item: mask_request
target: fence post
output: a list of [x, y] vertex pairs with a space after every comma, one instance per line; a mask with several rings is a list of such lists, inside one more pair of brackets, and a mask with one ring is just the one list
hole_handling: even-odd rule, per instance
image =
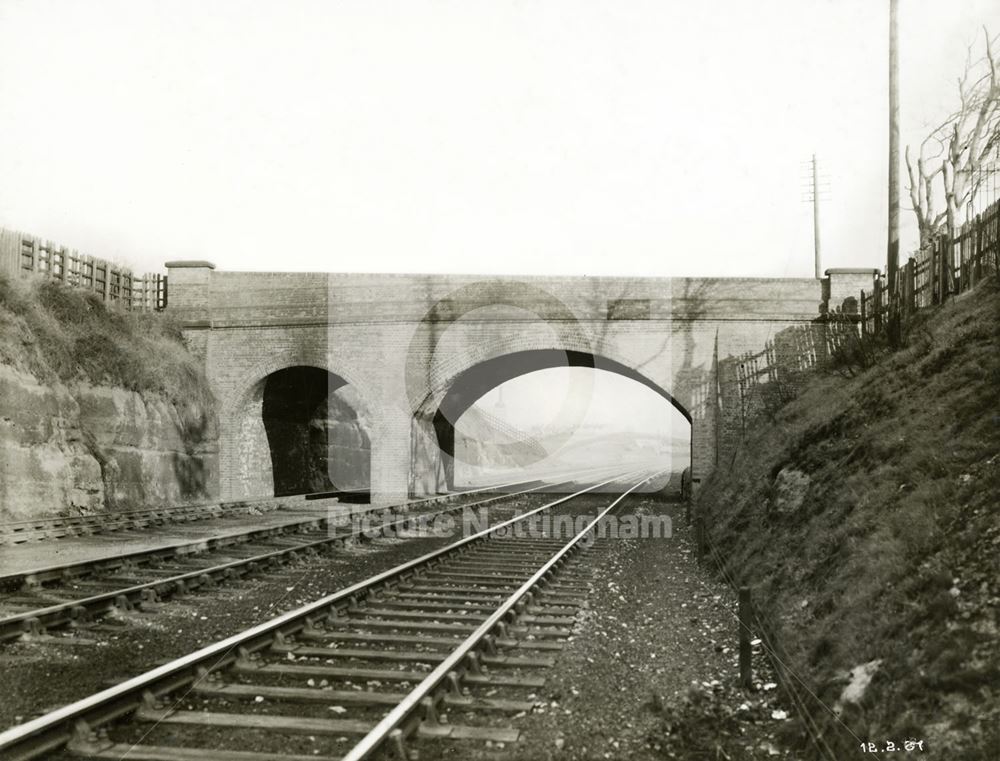
[[951, 262], [954, 250], [954, 243], [949, 233], [942, 239], [943, 243], [940, 258], [941, 269], [940, 288], [940, 299], [939, 303], [943, 304], [947, 298], [951, 280], [953, 276], [953, 266]]
[[937, 241], [933, 240], [929, 249], [928, 272], [928, 284], [929, 292], [928, 305], [933, 305], [937, 303], [936, 297], [937, 279], [937, 260], [936, 256], [937, 248]]
[[982, 224], [981, 215], [976, 214], [974, 225], [974, 244], [972, 248], [972, 260], [970, 264], [969, 281], [970, 288], [975, 286], [980, 274], [980, 266], [982, 246]]
[[864, 339], [868, 334], [867, 318], [866, 297], [863, 288], [860, 292], [859, 306], [860, 310], [860, 315], [861, 335]]
[[883, 291], [881, 277], [876, 277], [874, 284], [874, 306], [873, 304], [874, 332], [875, 335], [880, 335], [882, 331]]
[[876, 336], [880, 333], [879, 326], [879, 281], [877, 276], [872, 286], [871, 307], [872, 335]]
[[963, 233], [960, 241], [959, 264], [959, 271], [960, 273], [956, 293], [960, 293], [968, 288], [969, 278], [969, 270], [968, 263], [971, 259], [972, 237], [972, 231], [969, 223], [965, 222], [962, 227]]
[[739, 641], [739, 672], [740, 686], [745, 689], [750, 689], [752, 685], [751, 642], [749, 625], [752, 617], [751, 606], [751, 592], [749, 586], [740, 586], [738, 593]]
[[704, 517], [699, 510], [695, 515], [695, 535], [697, 555], [699, 559], [704, 557], [706, 553], [706, 549], [707, 545], [705, 532]]
[[907, 316], [911, 315], [915, 310], [916, 265], [915, 259], [911, 256], [906, 263], [904, 285], [904, 309]]
[[994, 208], [990, 227], [991, 231], [991, 238], [990, 247], [992, 251], [992, 256], [994, 268], [994, 274], [1000, 277], [1000, 202]]
[[937, 299], [936, 304], [941, 305], [945, 300], [945, 296], [944, 292], [947, 280], [946, 275], [947, 267], [945, 261], [946, 256], [945, 247], [945, 240], [946, 234], [942, 234], [938, 241], [939, 245], [937, 249], [937, 273], [936, 277], [937, 283]]

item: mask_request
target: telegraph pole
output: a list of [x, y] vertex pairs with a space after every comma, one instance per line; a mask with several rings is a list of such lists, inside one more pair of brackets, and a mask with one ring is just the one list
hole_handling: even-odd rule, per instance
[[899, 179], [899, 96], [898, 37], [898, 0], [890, 0], [889, 59], [889, 168], [888, 229], [887, 263], [888, 309], [887, 331], [890, 346], [896, 348], [901, 344], [901, 330], [900, 300], [898, 291], [899, 271], [899, 222], [900, 202]]
[[899, 263], [899, 224], [900, 202], [899, 175], [899, 109], [898, 32], [898, 0], [890, 0], [889, 53], [889, 150], [888, 239], [887, 266], [888, 286], [890, 299], [895, 297]]
[[812, 154], [813, 203], [814, 229], [814, 262], [815, 276], [818, 280], [822, 277], [821, 256], [820, 219], [819, 186], [817, 161], [816, 154]]
[[[829, 179], [825, 178], [821, 181], [817, 156], [815, 152], [809, 161], [802, 163], [803, 170], [811, 173], [810, 177], [802, 179], [802, 202], [811, 202], [813, 207], [814, 235], [814, 274], [817, 279], [823, 278], [821, 246], [820, 215], [820, 203], [822, 195], [829, 192]], [[808, 165], [808, 170], [804, 169]]]

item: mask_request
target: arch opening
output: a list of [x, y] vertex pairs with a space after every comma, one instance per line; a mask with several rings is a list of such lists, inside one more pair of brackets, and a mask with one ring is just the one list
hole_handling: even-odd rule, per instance
[[526, 350], [483, 361], [459, 373], [435, 401], [430, 396], [414, 417], [411, 463], [411, 492], [415, 494], [437, 493], [503, 480], [503, 472], [555, 472], [604, 463], [650, 461], [675, 470], [678, 486], [681, 472], [691, 461], [691, 413], [668, 392], [643, 374], [614, 360], [587, 352], [556, 350]]
[[344, 501], [367, 502], [369, 498], [371, 465], [370, 423], [360, 398], [346, 380], [324, 369], [312, 366], [298, 365], [275, 371], [262, 381], [261, 417], [270, 455], [274, 496], [306, 494], [338, 495]]

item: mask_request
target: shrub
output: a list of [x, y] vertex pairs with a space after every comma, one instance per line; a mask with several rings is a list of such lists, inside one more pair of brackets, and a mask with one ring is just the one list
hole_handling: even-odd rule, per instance
[[211, 400], [208, 384], [198, 361], [188, 352], [178, 325], [170, 316], [157, 313], [128, 312], [108, 307], [96, 294], [52, 280], [35, 279], [15, 280], [0, 275], [0, 362], [35, 375], [42, 382], [71, 382], [80, 380], [117, 386], [139, 392], [156, 394], [185, 407], [191, 404], [206, 406]]
[[861, 334], [852, 330], [845, 332], [843, 340], [832, 350], [828, 363], [829, 369], [845, 377], [853, 377], [875, 366], [889, 351], [888, 343], [882, 334], [874, 335], [869, 333]]

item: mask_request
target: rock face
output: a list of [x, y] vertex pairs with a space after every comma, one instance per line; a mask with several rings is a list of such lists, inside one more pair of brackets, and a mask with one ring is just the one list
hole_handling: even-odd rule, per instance
[[182, 406], [119, 388], [86, 384], [41, 384], [33, 375], [0, 364], [0, 521], [49, 515], [97, 512], [212, 500], [217, 497], [218, 469], [217, 425], [213, 411], [191, 404]]
[[313, 472], [318, 476], [326, 478], [333, 488], [343, 490], [368, 490], [370, 486], [370, 441], [367, 431], [371, 423], [358, 415], [356, 409], [335, 395], [328, 398], [325, 406], [309, 422], [310, 437], [313, 442]]

